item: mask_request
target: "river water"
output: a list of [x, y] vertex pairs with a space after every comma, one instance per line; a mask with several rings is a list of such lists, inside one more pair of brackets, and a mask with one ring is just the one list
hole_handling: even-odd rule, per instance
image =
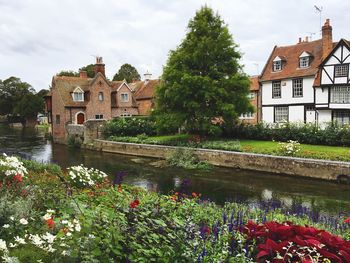
[[215, 167], [209, 171], [191, 170], [169, 167], [164, 168], [155, 167], [154, 163], [158, 160], [150, 158], [143, 158], [76, 149], [72, 149], [63, 145], [53, 144], [45, 138], [45, 130], [39, 129], [32, 129], [12, 128], [0, 124], [0, 153], [16, 154], [22, 157], [42, 162], [53, 162], [64, 168], [74, 165], [82, 164], [102, 170], [112, 176], [120, 171], [128, 173], [124, 178], [124, 183], [140, 186], [150, 190], [165, 193], [170, 193], [178, 188], [183, 180], [189, 181], [189, 191], [201, 193], [203, 197], [221, 204], [227, 201], [240, 201], [251, 204], [255, 204], [260, 201], [279, 200], [286, 206], [290, 206], [294, 204], [300, 204], [313, 210], [322, 211], [330, 213], [348, 212], [350, 201], [350, 186], [323, 181], [285, 176], [280, 176], [262, 172], [223, 168]]

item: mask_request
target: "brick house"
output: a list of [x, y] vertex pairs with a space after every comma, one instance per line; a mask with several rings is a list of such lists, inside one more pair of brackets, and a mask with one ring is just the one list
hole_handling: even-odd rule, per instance
[[81, 71], [79, 77], [54, 76], [52, 80], [52, 84], [50, 92], [45, 98], [46, 104], [46, 109], [49, 114], [49, 118], [52, 126], [52, 134], [54, 142], [61, 143], [65, 143], [67, 139], [67, 126], [72, 125], [82, 126], [85, 121], [90, 120], [98, 120], [102, 119], [107, 120], [111, 119], [115, 117], [124, 116], [139, 115], [139, 112], [133, 89], [124, 81], [109, 81], [105, 75], [105, 66], [102, 61], [102, 58], [98, 57], [94, 69], [96, 75], [92, 78], [88, 78], [86, 71]]
[[250, 92], [248, 95], [249, 98], [251, 103], [254, 107], [255, 108], [255, 112], [250, 112], [242, 114], [239, 118], [242, 123], [251, 124], [257, 124], [261, 119], [261, 100], [260, 85], [259, 76], [253, 76], [249, 78], [251, 82], [250, 87]]

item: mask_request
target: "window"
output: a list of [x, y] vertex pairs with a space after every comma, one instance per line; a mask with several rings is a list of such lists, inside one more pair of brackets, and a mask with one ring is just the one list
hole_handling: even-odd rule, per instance
[[348, 75], [348, 65], [339, 65], [335, 66], [335, 77], [347, 77]]
[[337, 122], [337, 124], [342, 126], [343, 125], [350, 124], [350, 111], [334, 111], [333, 114], [333, 121], [336, 122]]
[[240, 115], [240, 118], [243, 119], [249, 119], [254, 118], [254, 113], [250, 112], [246, 112], [248, 113], [244, 113]]
[[123, 113], [119, 116], [124, 117], [131, 117], [132, 115], [130, 113], [126, 112]]
[[350, 103], [350, 86], [338, 86], [331, 89], [331, 103]]
[[303, 97], [303, 79], [293, 79], [292, 83], [293, 87], [293, 97]]
[[98, 99], [99, 101], [103, 101], [104, 99], [104, 97], [103, 92], [99, 92], [98, 95]]
[[130, 94], [126, 93], [122, 93], [121, 96], [121, 101], [124, 102], [128, 102], [129, 100], [129, 96], [128, 95]]
[[277, 61], [273, 61], [273, 71], [281, 71], [282, 69], [282, 60], [275, 60]]
[[281, 98], [281, 82], [279, 81], [274, 81], [276, 82], [272, 82], [272, 98]]
[[96, 116], [95, 114], [95, 119], [103, 119], [103, 115], [101, 114], [97, 114]]
[[288, 107], [275, 107], [274, 110], [274, 122], [276, 123], [286, 121], [288, 121]]
[[250, 92], [248, 95], [249, 100], [250, 99], [254, 99], [255, 97], [255, 93], [254, 92]]
[[73, 95], [73, 100], [76, 101], [84, 101], [83, 94], [84, 93], [78, 92], [74, 92]]
[[60, 124], [60, 115], [56, 115], [56, 124]]
[[299, 60], [299, 67], [301, 68], [305, 68], [309, 67], [310, 63], [309, 65], [309, 59], [310, 57], [308, 56], [304, 56], [306, 57], [300, 57]]

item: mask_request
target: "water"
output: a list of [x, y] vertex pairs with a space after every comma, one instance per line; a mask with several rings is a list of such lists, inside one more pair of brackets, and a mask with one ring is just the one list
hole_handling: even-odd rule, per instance
[[301, 204], [313, 210], [319, 210], [329, 213], [350, 212], [350, 186], [316, 180], [276, 175], [262, 172], [223, 168], [216, 167], [209, 171], [188, 170], [170, 167], [163, 168], [155, 167], [157, 159], [111, 154], [85, 150], [71, 149], [63, 145], [52, 144], [49, 140], [45, 139], [45, 131], [38, 129], [11, 128], [0, 124], [0, 152], [5, 152], [11, 154], [17, 154], [23, 157], [41, 162], [53, 162], [65, 168], [73, 165], [82, 164], [102, 170], [112, 175], [121, 171], [128, 172], [123, 182], [143, 187], [149, 190], [165, 193], [170, 193], [178, 188], [185, 178], [190, 180], [189, 191], [200, 193], [206, 198], [221, 204], [227, 201], [242, 201], [253, 205], [259, 201], [275, 199], [279, 200], [287, 207], [296, 204]]

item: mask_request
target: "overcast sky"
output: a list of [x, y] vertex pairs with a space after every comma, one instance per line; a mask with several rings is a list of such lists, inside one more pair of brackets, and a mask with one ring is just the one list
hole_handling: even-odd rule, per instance
[[319, 38], [319, 14], [315, 12], [314, 5], [323, 6], [322, 25], [326, 18], [330, 18], [333, 29], [333, 40], [337, 41], [341, 38], [350, 38], [350, 17], [347, 13], [350, 9], [350, 0], [291, 0], [287, 1], [275, 0], [58, 0], [0, 0], [0, 79], [16, 76], [29, 83], [37, 90], [49, 87], [53, 75], [62, 70], [76, 70], [80, 67], [95, 62], [94, 55], [102, 56], [106, 67], [106, 75], [111, 78], [123, 63], [129, 63], [135, 66], [141, 75], [148, 69], [156, 79], [162, 72], [162, 66], [166, 63], [169, 50], [175, 48], [185, 36], [188, 21], [204, 3], [216, 10], [228, 25], [235, 42], [239, 44], [239, 48], [243, 55], [242, 61], [246, 73], [253, 75], [261, 71], [274, 45], [288, 45], [297, 43], [299, 37], [311, 36], [314, 40]]

